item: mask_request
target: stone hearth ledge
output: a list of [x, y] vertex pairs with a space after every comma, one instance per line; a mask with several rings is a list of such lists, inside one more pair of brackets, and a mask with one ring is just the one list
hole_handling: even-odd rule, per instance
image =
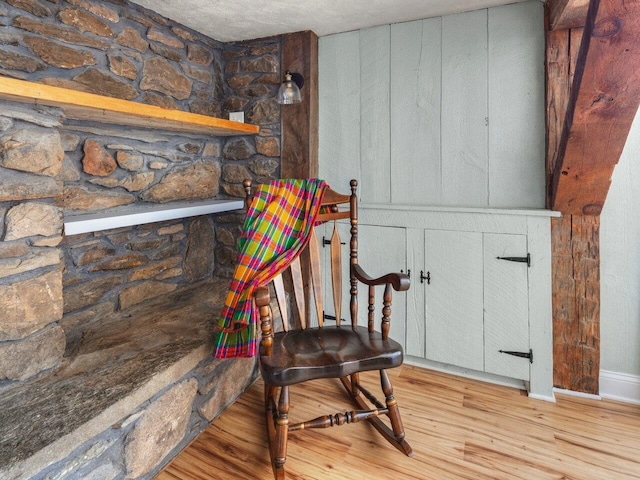
[[244, 208], [244, 200], [220, 200], [208, 199], [199, 201], [184, 201], [161, 204], [138, 203], [122, 207], [118, 207], [95, 213], [81, 213], [70, 211], [64, 211], [64, 235], [73, 235], [157, 222], [202, 215], [238, 210]]
[[174, 383], [193, 369], [204, 359], [211, 355], [211, 347], [203, 345], [155, 376], [140, 388], [127, 397], [119, 401], [74, 431], [42, 449], [29, 458], [5, 470], [0, 470], [1, 478], [9, 480], [27, 479], [38, 473], [45, 467], [64, 459], [72, 453], [77, 447], [106, 430], [110, 426], [128, 418], [137, 407], [151, 398], [165, 387]]
[[63, 366], [45, 377], [4, 391], [0, 398], [0, 476], [4, 480], [20, 480], [29, 479], [72, 454], [74, 450], [114, 426], [131, 424], [136, 421], [145, 404], [165, 389], [190, 376], [203, 360], [211, 357], [211, 362], [222, 362], [212, 358], [213, 318], [221, 311], [229, 280], [213, 279], [104, 317], [81, 326], [82, 332], [74, 337], [79, 344], [71, 347], [78, 354], [65, 360]]

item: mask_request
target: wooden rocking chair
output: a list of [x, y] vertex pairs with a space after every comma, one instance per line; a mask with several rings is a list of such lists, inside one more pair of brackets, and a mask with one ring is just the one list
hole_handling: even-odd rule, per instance
[[[340, 239], [335, 225], [330, 244], [332, 292], [336, 318], [325, 315], [322, 301], [319, 246], [314, 231], [304, 252], [280, 275], [273, 280], [273, 289], [266, 285], [255, 290], [254, 296], [260, 315], [262, 337], [260, 345], [260, 368], [265, 388], [265, 405], [270, 454], [274, 475], [277, 480], [284, 479], [288, 433], [313, 428], [324, 428], [368, 420], [383, 437], [407, 456], [414, 455], [406, 440], [399, 409], [386, 369], [400, 366], [403, 361], [403, 351], [401, 345], [389, 338], [392, 290], [405, 291], [410, 287], [409, 276], [399, 273], [390, 273], [378, 278], [369, 277], [358, 263], [357, 181], [351, 180], [351, 195], [341, 195], [328, 188], [324, 194], [322, 204], [324, 208], [318, 216], [316, 225], [334, 220], [347, 219], [350, 223], [350, 321], [348, 325], [341, 323], [341, 282]], [[345, 413], [336, 413], [293, 424], [289, 422], [289, 386], [319, 378], [333, 378], [340, 379], [356, 409]], [[379, 370], [384, 403], [380, 401], [360, 383], [359, 372]], [[363, 309], [367, 316], [367, 326], [358, 326], [358, 287], [360, 283], [368, 287], [368, 305]], [[383, 287], [380, 331], [374, 330], [375, 286]], [[311, 315], [305, 299], [311, 296], [315, 298], [315, 313]], [[252, 198], [250, 181], [244, 181], [248, 203]], [[282, 320], [281, 328], [275, 328], [274, 321], [278, 318]], [[387, 416], [390, 426], [381, 420], [380, 416]], [[288, 308], [288, 297], [297, 308]], [[323, 325], [328, 318], [336, 325]]]

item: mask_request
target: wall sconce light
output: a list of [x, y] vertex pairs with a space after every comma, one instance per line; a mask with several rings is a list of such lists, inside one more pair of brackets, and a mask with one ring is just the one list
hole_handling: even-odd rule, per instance
[[304, 77], [298, 73], [291, 73], [288, 69], [285, 73], [285, 79], [279, 89], [277, 102], [280, 104], [293, 104], [301, 102], [301, 97], [300, 88], [302, 88], [304, 84]]

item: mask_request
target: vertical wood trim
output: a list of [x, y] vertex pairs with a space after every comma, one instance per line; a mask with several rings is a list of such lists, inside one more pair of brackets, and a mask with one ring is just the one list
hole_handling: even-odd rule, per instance
[[529, 338], [530, 346], [534, 352], [534, 362], [530, 367], [530, 379], [529, 390], [536, 398], [553, 399], [553, 343], [552, 286], [549, 280], [552, 276], [551, 227], [550, 219], [539, 217], [527, 217], [528, 251], [531, 255], [531, 266], [528, 272], [530, 334]]
[[[565, 389], [597, 394], [599, 389], [600, 339], [599, 327], [600, 323], [599, 309], [600, 295], [599, 270], [599, 218], [568, 214], [561, 218], [552, 219], [551, 226], [552, 261], [552, 294], [554, 386]], [[562, 132], [566, 121], [567, 111], [583, 30], [579, 28], [570, 30], [550, 31], [547, 25], [546, 71], [547, 83], [547, 158], [546, 162], [547, 180], [547, 203], [551, 205], [551, 178], [557, 162]]]
[[281, 152], [281, 178], [305, 178], [318, 177], [318, 37], [313, 31], [305, 31], [282, 35], [281, 64], [282, 75], [287, 70], [300, 73], [304, 76], [305, 82], [301, 90], [302, 102], [298, 104], [281, 106], [281, 129], [282, 133]]
[[552, 267], [554, 349], [554, 385], [561, 388], [595, 394], [599, 391], [600, 340], [600, 327], [599, 312], [600, 302], [599, 245], [599, 216], [574, 216], [552, 219]]
[[407, 292], [407, 307], [406, 328], [407, 332], [406, 347], [406, 354], [425, 359], [427, 355], [425, 348], [426, 342], [425, 287], [414, 279], [419, 278], [419, 269], [425, 265], [425, 237], [424, 230], [417, 228], [407, 228], [406, 232], [406, 242], [407, 262], [404, 271], [413, 270], [410, 272], [412, 284], [411, 288]]
[[[282, 178], [312, 178], [318, 176], [318, 128], [319, 122], [318, 99], [318, 36], [311, 30], [282, 35], [281, 60], [280, 64], [282, 76], [288, 70], [302, 74], [304, 78], [304, 84], [301, 90], [302, 103], [289, 105], [281, 105], [281, 169], [280, 174]], [[304, 278], [310, 278], [311, 265], [309, 257], [306, 253], [301, 257], [301, 264]], [[310, 319], [310, 285], [304, 285], [306, 302], [304, 315], [306, 319]]]

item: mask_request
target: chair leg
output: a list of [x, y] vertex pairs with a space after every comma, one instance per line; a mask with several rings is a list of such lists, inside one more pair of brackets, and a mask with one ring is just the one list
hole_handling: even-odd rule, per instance
[[412, 449], [406, 441], [404, 427], [401, 419], [400, 412], [397, 402], [393, 394], [393, 388], [386, 370], [380, 370], [381, 387], [385, 396], [386, 405], [389, 410], [389, 417], [394, 436], [404, 452], [409, 456], [413, 455]]
[[[392, 429], [379, 418], [375, 417], [367, 419], [376, 430], [390, 443], [403, 453], [410, 457], [414, 455], [411, 447], [404, 438], [405, 434], [400, 416], [399, 408], [393, 396], [393, 391], [388, 376], [384, 370], [380, 370], [382, 388], [386, 398], [386, 406]], [[367, 410], [371, 408], [362, 397], [361, 392], [377, 409], [383, 409], [386, 407], [360, 384], [358, 373], [350, 377], [352, 378], [344, 377], [340, 379], [354, 404], [358, 409]]]
[[286, 459], [288, 432], [289, 391], [288, 386], [281, 387], [279, 398], [276, 403], [278, 388], [271, 386], [265, 385], [265, 408], [270, 457], [275, 480], [285, 480], [285, 475], [284, 464]]
[[276, 479], [274, 463], [275, 453], [275, 439], [276, 435], [275, 424], [275, 420], [277, 412], [277, 407], [275, 403], [277, 392], [277, 388], [269, 385], [265, 383], [264, 388], [265, 414], [270, 461], [274, 472], [274, 476]]
[[288, 429], [289, 421], [288, 417], [289, 407], [289, 386], [283, 386], [281, 388], [278, 406], [278, 415], [276, 421], [276, 448], [274, 460], [274, 473], [277, 480], [284, 480], [285, 476], [284, 465], [286, 458], [288, 434]]

